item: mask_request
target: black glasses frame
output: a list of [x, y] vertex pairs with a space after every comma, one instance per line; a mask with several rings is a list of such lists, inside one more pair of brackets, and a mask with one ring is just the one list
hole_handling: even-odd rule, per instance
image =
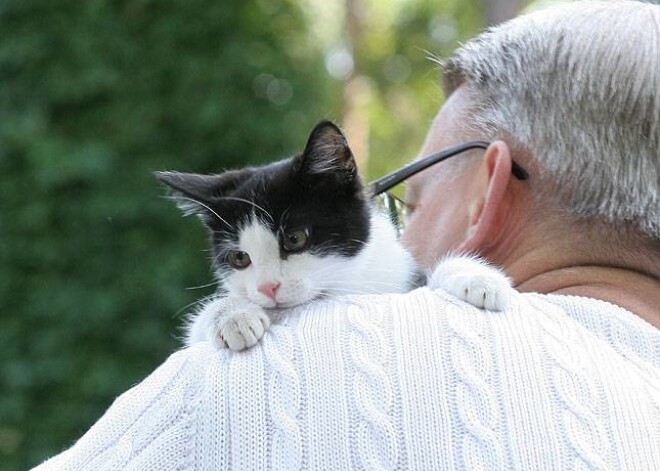
[[[417, 161], [411, 163], [372, 182], [369, 186], [371, 192], [371, 196], [375, 196], [385, 192], [400, 183], [414, 175], [437, 163], [471, 149], [487, 149], [490, 143], [486, 141], [469, 141], [443, 150]], [[529, 173], [514, 161], [512, 164], [512, 173], [518, 180], [527, 180], [529, 177]]]

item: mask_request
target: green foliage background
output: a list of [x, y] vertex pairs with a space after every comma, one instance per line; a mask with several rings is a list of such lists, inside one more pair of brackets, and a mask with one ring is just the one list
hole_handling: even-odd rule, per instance
[[[344, 38], [317, 35], [318, 13], [309, 12], [315, 2], [225, 0], [3, 0], [0, 9], [0, 471], [28, 468], [73, 443], [103, 412], [116, 396], [138, 382], [180, 345], [177, 335], [186, 306], [212, 289], [185, 289], [210, 282], [201, 227], [194, 221], [182, 221], [173, 205], [164, 199], [150, 172], [159, 168], [208, 172], [281, 158], [300, 148], [314, 123], [325, 117], [341, 120], [342, 82], [331, 77], [323, 64], [328, 49]], [[367, 76], [372, 92], [367, 114], [371, 136], [371, 175], [380, 174], [413, 156], [441, 99], [435, 66], [427, 60], [427, 52], [445, 54], [481, 26], [481, 18], [473, 2], [399, 0], [397, 8], [367, 21], [365, 39], [355, 50], [355, 59]], [[405, 75], [388, 73], [382, 64], [393, 54], [405, 58]], [[434, 39], [430, 31], [443, 21], [454, 31], [443, 39]]]

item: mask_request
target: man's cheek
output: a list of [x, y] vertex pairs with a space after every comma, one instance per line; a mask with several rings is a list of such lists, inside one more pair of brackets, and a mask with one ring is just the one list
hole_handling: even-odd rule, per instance
[[402, 236], [402, 243], [410, 252], [418, 263], [424, 268], [429, 268], [439, 249], [438, 244], [436, 221], [433, 217], [425, 217], [425, 215], [420, 213], [415, 213], [407, 222], [405, 231]]

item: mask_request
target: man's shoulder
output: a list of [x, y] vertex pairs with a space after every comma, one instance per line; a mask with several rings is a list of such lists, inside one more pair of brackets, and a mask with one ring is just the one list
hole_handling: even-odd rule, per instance
[[[335, 363], [338, 357], [343, 360], [361, 356], [394, 358], [419, 354], [416, 347], [436, 349], [446, 359], [464, 356], [451, 345], [472, 345], [476, 349], [497, 356], [506, 356], [509, 363], [538, 350], [544, 356], [556, 350], [587, 356], [604, 354], [621, 357], [623, 361], [642, 361], [660, 369], [660, 331], [628, 311], [606, 302], [584, 297], [547, 295], [532, 293], [515, 295], [505, 312], [496, 312], [479, 309], [459, 300], [443, 291], [420, 288], [405, 294], [357, 295], [321, 300], [274, 314], [273, 324], [260, 343], [247, 351], [236, 353], [226, 350], [216, 350], [204, 342], [176, 353], [162, 368], [170, 372], [183, 367], [189, 370], [203, 369], [220, 362], [222, 369], [237, 363], [257, 363], [266, 368], [284, 367], [283, 361], [299, 360], [292, 367], [306, 366], [308, 362]], [[518, 351], [503, 352], [507, 346], [518, 346]]]
[[[259, 344], [244, 352], [219, 351], [205, 341], [175, 353], [149, 377], [122, 396], [76, 445], [38, 469], [100, 469], [100, 463], [120, 469], [225, 469], [348, 469], [358, 461], [366, 468], [471, 469], [477, 466], [506, 469], [509, 462], [532, 463], [548, 469], [562, 469], [570, 459], [605, 464], [614, 462], [608, 451], [617, 446], [625, 460], [660, 457], [651, 437], [658, 434], [660, 405], [654, 392], [660, 391], [657, 337], [618, 308], [583, 299], [564, 299], [532, 294], [518, 295], [505, 312], [486, 312], [461, 302], [442, 291], [422, 288], [406, 294], [344, 297], [310, 304], [282, 312]], [[618, 420], [635, 414], [649, 421]]]

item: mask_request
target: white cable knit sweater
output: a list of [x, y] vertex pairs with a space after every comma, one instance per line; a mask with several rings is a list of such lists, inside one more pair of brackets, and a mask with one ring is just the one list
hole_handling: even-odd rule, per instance
[[485, 312], [461, 303], [441, 292], [423, 288], [404, 295], [360, 296], [312, 304], [288, 311], [257, 346], [244, 353], [216, 352], [205, 342], [174, 354], [148, 378], [118, 398], [101, 419], [71, 448], [41, 465], [37, 470], [139, 470], [422, 470], [660, 470], [660, 331], [623, 309], [588, 298], [527, 294], [517, 296], [506, 313]]

